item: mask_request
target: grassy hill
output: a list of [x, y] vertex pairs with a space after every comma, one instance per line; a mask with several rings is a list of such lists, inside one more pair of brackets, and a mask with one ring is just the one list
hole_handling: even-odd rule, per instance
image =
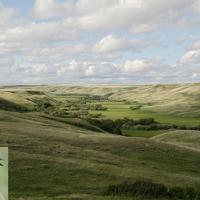
[[[30, 86], [6, 87], [0, 88], [0, 99], [3, 95], [3, 97], [11, 101], [15, 101], [15, 103], [21, 103], [26, 105], [32, 103], [27, 98], [27, 96], [33, 95], [38, 98], [39, 97], [46, 96], [46, 94], [53, 95], [81, 94], [100, 95], [108, 96], [111, 100], [136, 102], [142, 105], [141, 110], [145, 112], [151, 112], [174, 116], [193, 117], [200, 117], [200, 83], [195, 83], [193, 84], [181, 84], [159, 85], [107, 85], [96, 85], [74, 86], [67, 85], [63, 86]], [[38, 91], [42, 91], [42, 93], [37, 93]], [[26, 96], [26, 98], [23, 97]]]
[[200, 185], [200, 170], [198, 166], [200, 165], [200, 154], [183, 148], [151, 140], [138, 138], [130, 138], [108, 134], [93, 132], [62, 123], [47, 119], [44, 114], [34, 113], [13, 113], [1, 111], [0, 130], [1, 139], [0, 142], [1, 146], [10, 146], [10, 199], [35, 199], [39, 198], [54, 199], [58, 198], [71, 199], [134, 199], [124, 196], [112, 197], [104, 194], [110, 184], [122, 183], [123, 181], [140, 179], [149, 180], [171, 186], [192, 186], [198, 188]]
[[31, 111], [37, 108], [38, 107], [38, 103], [43, 101], [47, 101], [53, 104], [56, 101], [50, 97], [45, 93], [42, 91], [38, 91], [33, 89], [35, 88], [31, 88], [30, 90], [26, 89], [16, 88], [2, 88], [4, 89], [0, 89], [0, 109], [11, 111]]
[[[137, 130], [128, 134], [135, 137], [129, 137], [111, 134], [98, 128], [81, 119], [55, 117], [44, 111], [35, 109], [40, 105], [40, 102], [47, 101], [52, 104], [64, 101], [70, 97], [66, 94], [80, 94], [107, 95], [112, 99], [111, 106], [115, 106], [113, 102], [118, 98], [128, 101], [136, 101], [141, 103], [149, 116], [152, 111], [163, 104], [164, 107], [168, 105], [166, 102], [177, 106], [177, 113], [168, 114], [168, 118], [163, 118], [162, 113], [165, 109], [156, 110], [158, 116], [162, 116], [161, 120], [170, 120], [170, 116], [174, 120], [189, 119], [197, 125], [200, 119], [196, 116], [200, 109], [193, 110], [190, 106], [190, 113], [192, 117], [182, 118], [188, 111], [182, 109], [187, 103], [194, 105], [197, 101], [195, 95], [199, 93], [197, 90], [200, 84], [191, 84], [187, 85], [147, 86], [87, 86], [83, 87], [71, 86], [60, 86], [56, 87], [44, 86], [38, 86], [8, 87], [0, 89], [0, 98], [7, 102], [12, 107], [13, 105], [22, 106], [28, 109], [25, 113], [17, 110], [13, 112], [0, 107], [0, 146], [9, 146], [10, 150], [10, 174], [9, 178], [10, 186], [10, 199], [19, 200], [37, 200], [41, 199], [48, 200], [58, 199], [79, 200], [126, 200], [147, 199], [168, 200], [174, 198], [167, 196], [153, 198], [148, 196], [152, 191], [146, 188], [154, 188], [156, 192], [162, 187], [171, 189], [175, 193], [185, 193], [184, 188], [189, 187], [199, 192], [200, 184], [200, 170], [199, 131], [167, 131], [167, 133], [160, 132], [158, 136], [151, 131], [151, 138], [142, 138]], [[127, 192], [126, 183], [134, 184], [139, 181], [136, 194], [145, 194], [140, 198]], [[110, 188], [117, 188], [122, 186], [123, 191], [119, 192], [110, 193]], [[130, 104], [123, 104], [122, 107], [113, 108], [117, 110], [129, 109]], [[189, 96], [184, 98], [183, 91]], [[173, 196], [177, 199], [184, 199], [180, 197]], [[111, 109], [103, 112], [113, 112]], [[149, 132], [143, 132], [146, 136]], [[156, 100], [156, 95], [160, 94]], [[78, 99], [72, 96], [70, 98]], [[82, 105], [86, 107], [87, 103]], [[136, 110], [135, 112], [144, 112]], [[177, 118], [176, 115], [182, 115]], [[165, 91], [162, 87], [166, 87]], [[178, 107], [180, 103], [182, 107]]]
[[145, 110], [177, 116], [181, 116], [200, 117], [200, 83], [195, 84], [182, 84], [160, 85], [133, 85], [135, 86], [128, 85], [114, 85], [110, 86], [104, 85], [97, 86], [97, 85], [91, 86], [93, 85], [79, 86], [70, 86], [44, 87], [40, 87], [47, 91], [56, 94], [80, 94], [103, 95], [108, 95], [111, 99], [118, 100], [135, 101], [145, 105], [143, 108]]
[[199, 151], [200, 153], [200, 131], [182, 131], [176, 130], [178, 131], [173, 131], [169, 132], [153, 137], [154, 140], [176, 145], [182, 147], [190, 149], [195, 151]]

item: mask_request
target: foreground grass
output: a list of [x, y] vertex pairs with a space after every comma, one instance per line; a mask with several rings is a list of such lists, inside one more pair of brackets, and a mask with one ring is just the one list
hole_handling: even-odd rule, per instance
[[[42, 199], [46, 200], [57, 199], [98, 199], [118, 200], [127, 199], [136, 199], [125, 194], [112, 196], [106, 193], [110, 185], [119, 185], [127, 181], [145, 180], [163, 184], [167, 187], [192, 187], [199, 190], [200, 186], [200, 163], [199, 138], [198, 132], [186, 134], [186, 132], [172, 133], [137, 131], [124, 130], [123, 133], [133, 137], [128, 137], [113, 135], [106, 133], [90, 131], [67, 124], [67, 120], [56, 120], [44, 114], [35, 112], [27, 113], [20, 113], [0, 111], [0, 146], [9, 146], [10, 150], [10, 199], [31, 200]], [[108, 107], [108, 111], [100, 111], [106, 118], [116, 119], [126, 117], [135, 119], [144, 118], [155, 118], [156, 121], [163, 123], [194, 125], [198, 125], [200, 121], [196, 116], [198, 115], [199, 97], [198, 89], [200, 85], [193, 85], [192, 89], [188, 86], [169, 86], [163, 87], [143, 86], [141, 91], [138, 87], [95, 88], [97, 89], [77, 87], [66, 88], [66, 87], [61, 88], [41, 87], [49, 93], [68, 93], [70, 89], [72, 93], [79, 91], [81, 99], [81, 92], [96, 94], [106, 94], [112, 91], [111, 97], [117, 99], [127, 99], [140, 102], [141, 108], [132, 110], [129, 108], [136, 105], [134, 103], [128, 104], [124, 102], [100, 102], [104, 106]], [[53, 98], [49, 98], [45, 93], [41, 93], [30, 91], [24, 91], [20, 89], [20, 93], [16, 93], [17, 89], [10, 92], [4, 90], [1, 96], [8, 100], [31, 108], [35, 106], [33, 100], [38, 99], [49, 99], [50, 102], [54, 102]], [[56, 100], [63, 101], [70, 99], [76, 101], [78, 96], [74, 97], [59, 96]], [[178, 94], [180, 95], [167, 97], [168, 91], [164, 96], [162, 92], [165, 92], [164, 88], [173, 92], [169, 93]], [[168, 115], [161, 114], [167, 109]], [[185, 106], [189, 101], [193, 106]], [[187, 113], [194, 117], [188, 117]], [[148, 94], [153, 94], [153, 98]], [[152, 112], [152, 109], [157, 112]]]
[[147, 139], [125, 137], [89, 131], [45, 118], [41, 113], [18, 113], [0, 112], [1, 117], [0, 124], [0, 146], [10, 146], [10, 199], [28, 199], [32, 200], [37, 199], [73, 199], [73, 195], [78, 195], [77, 199], [134, 199], [127, 196], [122, 196], [110, 197], [104, 193], [111, 184], [119, 184], [125, 181], [140, 179], [147, 179], [170, 186], [188, 186], [196, 188], [200, 188], [200, 153], [170, 145]]

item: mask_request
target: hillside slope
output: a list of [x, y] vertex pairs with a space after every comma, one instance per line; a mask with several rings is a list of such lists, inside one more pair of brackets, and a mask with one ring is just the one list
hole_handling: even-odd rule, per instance
[[113, 85], [109, 86], [105, 85], [96, 86], [98, 85], [74, 86], [62, 86], [52, 87], [44, 86], [39, 88], [54, 94], [80, 94], [103, 95], [108, 95], [112, 99], [117, 100], [136, 101], [146, 105], [145, 109], [150, 110], [156, 112], [178, 116], [191, 116], [195, 117], [200, 116], [200, 83], [194, 84], [182, 84], [160, 85]]
[[180, 130], [182, 131], [178, 130], [177, 131], [173, 131], [169, 132], [156, 136], [152, 138], [153, 140], [160, 141], [182, 147], [190, 149], [195, 151], [199, 151], [200, 153], [200, 131], [192, 131], [190, 130], [186, 131]]
[[190, 186], [198, 188], [200, 185], [200, 171], [199, 167], [200, 163], [200, 153], [151, 140], [136, 138], [128, 138], [126, 137], [94, 132], [75, 127], [67, 124], [47, 119], [44, 114], [38, 113], [14, 113], [4, 111], [0, 111], [0, 146], [10, 146], [10, 199], [27, 199], [31, 200], [38, 199], [83, 199], [87, 200], [91, 199], [108, 200], [133, 199], [133, 197], [115, 196], [117, 197], [108, 196], [105, 192], [110, 184], [114, 184], [121, 183], [128, 180], [145, 179], [171, 186]]
[[0, 110], [17, 111], [31, 111], [37, 108], [38, 104], [43, 101], [47, 101], [52, 103], [53, 104], [55, 100], [50, 97], [45, 93], [41, 91], [38, 91], [33, 88], [29, 89], [31, 90], [26, 89], [16, 88], [3, 88], [5, 89], [0, 89]]

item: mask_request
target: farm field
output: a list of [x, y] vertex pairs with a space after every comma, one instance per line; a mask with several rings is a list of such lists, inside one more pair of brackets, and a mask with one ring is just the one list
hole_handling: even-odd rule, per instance
[[[5, 87], [0, 89], [0, 146], [8, 146], [10, 162], [9, 187], [10, 199], [17, 200], [36, 200], [40, 199], [49, 200], [57, 199], [82, 200], [129, 200], [154, 199], [158, 200], [183, 199], [192, 199], [199, 198], [200, 189], [200, 142], [199, 118], [190, 111], [191, 116], [171, 114], [152, 110], [152, 103], [127, 100], [125, 99], [117, 100], [107, 94], [112, 89], [114, 97], [119, 88], [123, 92], [122, 86], [114, 86], [108, 89], [107, 93], [98, 96], [96, 90], [106, 92], [101, 88], [97, 87], [93, 95], [94, 89], [68, 86], [55, 87], [51, 86], [21, 86], [16, 87]], [[184, 88], [190, 88], [193, 92], [196, 85], [185, 85]], [[180, 90], [183, 86], [173, 86]], [[191, 103], [196, 102], [196, 96]], [[187, 107], [183, 112], [189, 112]], [[133, 94], [129, 90], [129, 95]]]

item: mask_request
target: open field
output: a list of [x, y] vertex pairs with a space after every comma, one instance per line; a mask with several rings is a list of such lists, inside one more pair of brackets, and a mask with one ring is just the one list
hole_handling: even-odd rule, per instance
[[[122, 86], [111, 86], [107, 88], [93, 87], [69, 87], [31, 86], [29, 87], [8, 87], [0, 89], [0, 146], [10, 146], [10, 199], [27, 200], [37, 200], [41, 199], [48, 200], [58, 199], [81, 200], [127, 200], [146, 199], [168, 200], [173, 198], [168, 196], [154, 197], [131, 195], [125, 192], [112, 194], [108, 192], [110, 187], [114, 185], [115, 187], [126, 182], [143, 181], [161, 184], [168, 188], [180, 187], [179, 191], [189, 187], [200, 193], [200, 142], [200, 131], [182, 130], [162, 129], [158, 128], [164, 124], [173, 124], [198, 127], [200, 121], [196, 114], [200, 111], [196, 109], [194, 115], [191, 107], [190, 115], [180, 114], [181, 112], [165, 114], [157, 109], [153, 110], [156, 105], [160, 106], [159, 101], [152, 106], [151, 100], [139, 101], [145, 94], [147, 87], [152, 87], [152, 97], [156, 86], [141, 86], [142, 94], [132, 93], [132, 89], [139, 92], [138, 87]], [[196, 103], [196, 95], [192, 100], [192, 95], [200, 84], [176, 86], [171, 91], [186, 90], [192, 105]], [[115, 121], [125, 117], [130, 118], [124, 126], [120, 127], [121, 133], [110, 130], [110, 125], [114, 130], [119, 124]], [[125, 95], [125, 89], [127, 94], [135, 96], [132, 102], [129, 97], [119, 100], [114, 99], [117, 94]], [[104, 95], [112, 91], [108, 98], [104, 96], [94, 96], [100, 92]], [[135, 122], [134, 129], [127, 129], [127, 125]], [[145, 130], [151, 126], [158, 126], [156, 130]], [[168, 93], [171, 86], [165, 86]], [[175, 104], [169, 98], [165, 101]], [[90, 115], [99, 113], [103, 114], [98, 116]], [[189, 112], [188, 107], [182, 113]], [[149, 120], [149, 118], [154, 118], [156, 122]], [[164, 98], [162, 92], [159, 98]], [[157, 96], [160, 90], [158, 85]], [[178, 197], [174, 199], [184, 199]], [[152, 124], [145, 125], [147, 122]]]

